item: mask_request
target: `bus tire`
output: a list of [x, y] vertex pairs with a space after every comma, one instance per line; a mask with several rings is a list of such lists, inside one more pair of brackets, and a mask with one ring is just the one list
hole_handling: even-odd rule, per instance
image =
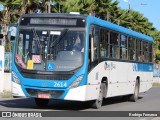
[[48, 105], [49, 101], [49, 99], [45, 99], [35, 98], [35, 102], [37, 106], [42, 107], [44, 107]]
[[134, 94], [133, 94], [129, 96], [129, 101], [136, 102], [138, 100], [139, 90], [139, 82], [137, 80], [135, 86]]
[[101, 83], [98, 97], [95, 101], [93, 101], [92, 107], [96, 109], [100, 109], [102, 105], [103, 101], [103, 96], [104, 98], [103, 94], [104, 96], [104, 91], [105, 89], [104, 88], [106, 87], [105, 83]]

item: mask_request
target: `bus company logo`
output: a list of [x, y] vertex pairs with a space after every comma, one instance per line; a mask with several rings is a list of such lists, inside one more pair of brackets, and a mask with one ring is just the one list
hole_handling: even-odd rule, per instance
[[111, 64], [108, 64], [106, 61], [104, 65], [104, 70], [111, 70], [116, 69], [116, 65], [115, 64], [111, 62]]
[[112, 69], [116, 69], [116, 65], [115, 64], [111, 62], [111, 68], [110, 66], [111, 71]]
[[109, 63], [108, 65], [106, 61], [104, 64], [104, 70], [109, 70], [110, 66]]

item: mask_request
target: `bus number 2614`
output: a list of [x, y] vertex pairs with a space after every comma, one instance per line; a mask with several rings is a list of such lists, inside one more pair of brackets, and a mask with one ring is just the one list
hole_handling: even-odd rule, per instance
[[67, 83], [65, 82], [54, 82], [54, 87], [62, 87], [60, 88], [64, 87], [67, 87]]

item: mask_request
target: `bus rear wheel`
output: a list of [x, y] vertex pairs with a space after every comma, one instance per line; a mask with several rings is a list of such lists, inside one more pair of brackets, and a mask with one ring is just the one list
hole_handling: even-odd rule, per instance
[[129, 98], [130, 101], [135, 102], [138, 100], [139, 90], [139, 82], [137, 80], [135, 86], [134, 94], [130, 95]]
[[103, 96], [104, 98], [103, 94], [104, 96], [104, 91], [106, 86], [105, 83], [101, 83], [100, 87], [99, 94], [98, 98], [94, 101], [93, 102], [92, 107], [98, 109], [100, 109], [102, 105], [103, 101]]
[[49, 99], [45, 99], [35, 98], [35, 102], [37, 106], [42, 107], [44, 107], [48, 105], [49, 101]]

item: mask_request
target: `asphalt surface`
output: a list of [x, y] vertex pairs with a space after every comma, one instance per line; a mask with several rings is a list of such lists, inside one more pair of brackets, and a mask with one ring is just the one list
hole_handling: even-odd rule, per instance
[[[112, 120], [117, 119], [117, 111], [129, 111], [134, 114], [135, 113], [151, 111], [151, 113], [153, 112], [160, 113], [160, 87], [152, 87], [150, 90], [145, 93], [141, 93], [137, 102], [132, 102], [128, 101], [122, 97], [118, 97], [110, 98], [104, 100], [103, 105], [101, 109], [94, 109], [90, 107], [88, 103], [84, 102], [67, 101], [51, 100], [50, 101], [48, 106], [46, 107], [37, 107], [35, 104], [34, 99], [30, 98], [11, 98], [13, 99], [0, 98], [0, 111], [33, 111], [37, 112], [42, 111], [40, 112], [47, 111], [68, 111], [72, 112], [82, 111], [84, 114], [84, 110], [88, 112], [90, 117], [92, 116], [90, 112], [89, 114], [89, 111], [96, 111], [100, 113], [104, 113], [104, 111], [112, 111], [116, 118], [114, 118], [114, 116], [110, 118]], [[134, 120], [160, 120], [160, 117], [132, 117], [130, 118], [126, 117], [124, 118], [118, 117], [119, 120], [123, 120], [127, 119]], [[59, 119], [63, 120], [65, 118], [58, 118], [62, 116], [58, 116], [57, 119]], [[77, 120], [81, 119], [79, 118], [73, 117]], [[94, 114], [96, 114], [96, 112], [91, 113]], [[103, 117], [98, 118], [101, 119], [103, 119]], [[89, 120], [89, 117], [86, 118]], [[93, 119], [91, 118], [91, 120], [95, 120]], [[69, 118], [70, 117], [66, 118], [69, 119]], [[97, 115], [92, 115], [95, 116]]]

